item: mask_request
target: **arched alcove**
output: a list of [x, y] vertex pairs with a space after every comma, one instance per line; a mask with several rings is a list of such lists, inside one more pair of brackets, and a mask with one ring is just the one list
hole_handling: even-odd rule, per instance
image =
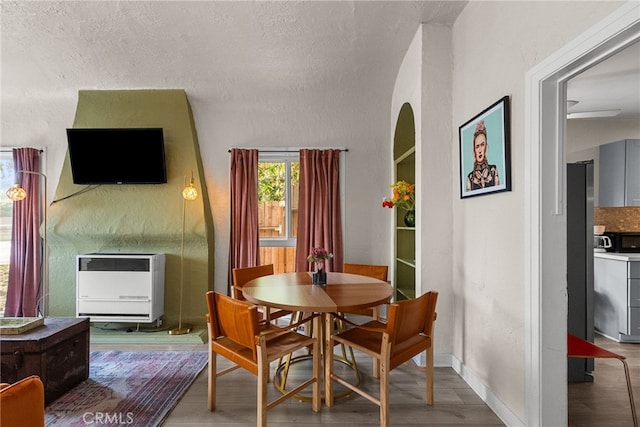
[[[416, 232], [415, 227], [407, 227], [403, 220], [406, 211], [396, 208], [395, 229], [394, 279], [395, 291], [395, 300], [412, 299], [416, 297]], [[395, 182], [403, 180], [415, 185], [416, 178], [415, 131], [414, 111], [409, 103], [403, 103], [397, 118], [394, 136], [394, 147]]]

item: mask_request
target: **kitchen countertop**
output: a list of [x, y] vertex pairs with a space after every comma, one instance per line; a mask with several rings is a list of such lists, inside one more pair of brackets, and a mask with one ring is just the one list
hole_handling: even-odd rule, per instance
[[594, 257], [597, 258], [611, 259], [623, 261], [640, 261], [640, 253], [631, 253], [609, 252], [594, 252]]

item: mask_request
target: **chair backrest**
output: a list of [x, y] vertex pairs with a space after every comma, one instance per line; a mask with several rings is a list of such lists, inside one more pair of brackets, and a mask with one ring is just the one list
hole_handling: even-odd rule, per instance
[[[415, 299], [398, 301], [398, 302], [390, 304], [389, 309], [387, 323], [387, 332], [392, 343], [391, 358], [393, 359], [401, 352], [408, 354], [412, 352], [412, 342], [415, 342], [415, 353], [408, 356], [406, 360], [423, 350], [425, 345], [431, 345], [433, 330], [433, 326], [436, 316], [437, 291], [430, 291]], [[424, 343], [424, 337], [429, 337], [429, 343]]]
[[5, 426], [24, 426], [37, 427], [45, 425], [45, 416], [44, 409], [45, 407], [44, 386], [41, 380], [38, 376], [33, 375], [20, 380], [10, 385], [3, 385], [0, 394], [0, 425]]
[[357, 274], [374, 278], [383, 281], [387, 281], [388, 271], [388, 266], [384, 265], [355, 264], [351, 263], [343, 263], [343, 273]]
[[208, 317], [211, 324], [211, 339], [215, 341], [218, 338], [225, 337], [237, 344], [252, 350], [254, 359], [257, 360], [257, 352], [255, 338], [259, 333], [258, 313], [257, 306], [251, 304], [245, 301], [241, 301], [213, 291], [208, 291], [206, 295], [208, 311]]
[[233, 297], [239, 300], [246, 300], [242, 294], [242, 288], [247, 282], [256, 278], [268, 275], [274, 275], [274, 268], [273, 264], [268, 264], [254, 267], [238, 268], [232, 269], [233, 289]]

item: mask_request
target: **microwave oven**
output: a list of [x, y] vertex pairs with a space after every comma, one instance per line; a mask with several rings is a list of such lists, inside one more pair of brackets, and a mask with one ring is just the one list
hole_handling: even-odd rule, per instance
[[611, 247], [606, 250], [610, 252], [633, 253], [640, 253], [640, 232], [621, 232], [617, 233], [605, 233], [605, 235], [609, 236], [611, 240]]

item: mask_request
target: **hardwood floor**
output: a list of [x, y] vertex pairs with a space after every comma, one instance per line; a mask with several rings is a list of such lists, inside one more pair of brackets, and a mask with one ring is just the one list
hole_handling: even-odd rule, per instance
[[[430, 407], [424, 404], [424, 377], [422, 372], [412, 364], [406, 364], [391, 371], [391, 424], [401, 426], [504, 426], [501, 421], [451, 368], [435, 368], [435, 403]], [[219, 379], [219, 392], [216, 412], [209, 412], [207, 408], [207, 374], [205, 368], [163, 424], [164, 427], [193, 427], [205, 425], [224, 427], [254, 426], [256, 422], [256, 378], [241, 369]], [[591, 426], [628, 427], [633, 425], [622, 364], [617, 360], [595, 359], [594, 383], [581, 383], [569, 384], [569, 427]], [[378, 426], [378, 407], [356, 394], [337, 400], [333, 408], [322, 407], [320, 413], [312, 413], [309, 403], [291, 399], [268, 412], [269, 424], [286, 427], [299, 427], [324, 425], [345, 426]], [[640, 344], [622, 344], [597, 336], [596, 344], [626, 356], [629, 364], [636, 406], [640, 411]], [[156, 350], [206, 350], [206, 345], [120, 345], [92, 344], [91, 349], [95, 351], [116, 349], [145, 351]], [[368, 357], [357, 355], [358, 365], [363, 377], [363, 386], [371, 390], [377, 390], [377, 382], [371, 376], [371, 363]], [[270, 399], [279, 396], [275, 386], [270, 392]], [[219, 357], [219, 364], [228, 363]]]
[[[425, 387], [423, 372], [414, 365], [408, 363], [391, 371], [391, 425], [414, 426], [442, 426], [446, 425], [489, 426], [504, 426], [502, 422], [458, 375], [450, 368], [435, 368], [435, 397], [433, 406], [428, 406], [424, 403]], [[256, 426], [256, 377], [243, 370], [237, 370], [218, 379], [217, 410], [211, 413], [207, 408], [207, 373], [205, 368], [165, 421], [162, 427], [193, 427], [205, 425], [223, 427]], [[314, 414], [309, 403], [291, 398], [267, 413], [269, 425], [285, 427], [298, 427], [326, 425], [364, 427], [379, 426], [379, 407], [355, 394], [337, 400], [332, 409], [322, 405], [320, 412]], [[367, 389], [377, 391], [378, 383], [371, 376], [372, 363], [370, 358], [361, 354], [356, 356], [362, 377], [361, 385]], [[165, 346], [133, 345], [124, 347], [120, 344], [116, 349], [133, 351], [170, 350], [205, 350], [205, 346]], [[115, 345], [92, 345], [92, 351], [111, 350]], [[269, 396], [270, 401], [281, 394], [274, 387], [270, 387]], [[218, 358], [219, 367], [230, 365], [224, 358]], [[290, 373], [290, 379], [295, 384], [295, 373]]]
[[[437, 368], [435, 375], [435, 403], [430, 407], [424, 403], [425, 386], [423, 373], [415, 366], [406, 364], [391, 371], [391, 398], [390, 409], [392, 425], [418, 426], [439, 425], [504, 426], [497, 417], [451, 368]], [[238, 370], [219, 379], [219, 391], [216, 412], [209, 412], [206, 407], [207, 385], [206, 372], [199, 377], [166, 421], [164, 427], [196, 426], [210, 423], [219, 426], [254, 426], [256, 422], [256, 378], [245, 371]], [[312, 412], [310, 403], [292, 399], [269, 411], [268, 416], [269, 425], [286, 427], [330, 425], [339, 426], [379, 426], [379, 410], [377, 406], [365, 399], [353, 394], [337, 401], [332, 408], [322, 407], [319, 413]], [[379, 383], [371, 377], [371, 360], [358, 357], [358, 367], [362, 373], [362, 385], [368, 389], [377, 389]], [[278, 397], [279, 393], [273, 386], [269, 395], [270, 400]], [[289, 378], [295, 384], [295, 374], [290, 373]]]

